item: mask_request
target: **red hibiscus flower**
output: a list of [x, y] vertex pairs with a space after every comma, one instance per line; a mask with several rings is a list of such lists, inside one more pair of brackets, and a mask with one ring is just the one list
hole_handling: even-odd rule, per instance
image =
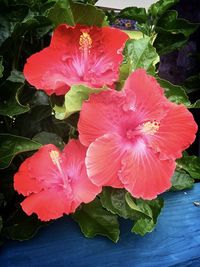
[[93, 200], [96, 196], [101, 191], [101, 187], [95, 185], [89, 180], [87, 175], [84, 161], [85, 159], [86, 149], [79, 141], [71, 140], [65, 147], [62, 153], [52, 144], [46, 145], [41, 148], [32, 156], [24, 161], [17, 172], [14, 177], [14, 188], [20, 193], [27, 197], [21, 204], [23, 210], [29, 215], [36, 213], [41, 220], [46, 221], [58, 218], [65, 214], [73, 213], [82, 202], [87, 203]]
[[86, 157], [86, 166], [88, 175], [92, 182], [100, 186], [124, 187], [135, 197], [147, 199], [152, 199], [171, 187], [170, 179], [173, 174], [175, 167], [175, 159], [181, 156], [182, 151], [186, 149], [194, 140], [197, 127], [192, 115], [183, 105], [179, 105], [169, 102], [165, 96], [162, 89], [154, 78], [147, 75], [145, 71], [141, 69], [131, 74], [121, 92], [110, 90], [96, 95], [92, 95], [88, 101], [84, 102], [80, 115], [78, 127], [81, 141], [83, 145], [88, 146]]
[[72, 84], [84, 84], [90, 87], [96, 87], [98, 88], [107, 85], [112, 86], [114, 82], [118, 79], [119, 73], [119, 66], [121, 63], [123, 58], [122, 53], [123, 48], [128, 37], [128, 35], [120, 30], [108, 27], [85, 26], [77, 25], [74, 27], [63, 24], [57, 27], [51, 40], [50, 46], [35, 54], [28, 58], [27, 62], [24, 68], [24, 74], [29, 83], [36, 87], [38, 89], [42, 89], [49, 95], [54, 94], [61, 95], [66, 93]]

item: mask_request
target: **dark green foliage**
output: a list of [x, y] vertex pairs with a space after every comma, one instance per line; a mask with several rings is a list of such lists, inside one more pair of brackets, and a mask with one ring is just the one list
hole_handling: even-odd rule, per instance
[[[73, 1], [69, 0], [2, 0], [0, 4], [0, 129], [0, 168], [2, 168], [0, 176], [0, 242], [6, 239], [25, 240], [30, 238], [43, 226], [48, 225], [38, 220], [36, 215], [28, 216], [21, 210], [19, 203], [23, 200], [22, 196], [17, 194], [13, 187], [13, 177], [22, 162], [43, 144], [52, 143], [62, 149], [71, 137], [77, 138], [77, 127], [78, 115], [83, 101], [87, 99], [94, 89], [77, 85], [72, 87], [70, 92], [64, 97], [48, 96], [42, 91], [36, 90], [25, 81], [23, 74], [23, 68], [27, 58], [31, 55], [49, 45], [52, 32], [55, 27], [61, 23], [67, 23], [71, 25], [80, 24], [101, 26], [107, 24], [106, 17], [102, 10], [93, 6], [96, 1], [90, 0]], [[178, 18], [176, 12], [170, 9], [178, 0], [160, 0], [147, 11], [143, 8], [129, 7], [123, 10], [118, 15], [111, 12], [109, 17], [113, 20], [120, 18], [133, 19], [137, 21], [137, 26], [146, 37], [138, 40], [134, 38], [128, 41], [124, 51], [124, 61], [120, 69], [120, 79], [117, 84], [120, 90], [129, 73], [138, 68], [144, 68], [151, 74], [156, 76], [159, 62], [159, 56], [182, 47], [187, 41], [189, 36], [197, 29], [198, 25]], [[146, 201], [134, 198], [123, 189], [104, 188], [103, 192], [92, 202], [79, 207], [72, 218], [79, 223], [84, 235], [91, 238], [97, 235], [104, 235], [116, 243], [119, 238], [119, 228], [118, 217], [133, 220], [132, 232], [142, 235], [152, 231], [156, 225], [158, 216], [163, 208], [163, 200], [158, 198], [151, 201]], [[172, 179], [172, 190], [181, 190], [191, 188], [195, 179], [200, 179], [200, 169], [199, 158], [191, 156], [185, 156], [177, 161], [177, 169]], [[158, 77], [158, 82], [165, 89], [165, 93], [169, 100], [178, 104], [182, 103], [188, 107], [200, 107], [199, 100], [192, 105], [186, 93], [196, 91], [199, 83], [199, 76], [197, 75], [185, 81], [184, 87], [174, 85]]]

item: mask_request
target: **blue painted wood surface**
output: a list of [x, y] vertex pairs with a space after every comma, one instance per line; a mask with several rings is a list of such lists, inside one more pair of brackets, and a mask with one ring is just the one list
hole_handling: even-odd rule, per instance
[[103, 237], [97, 237], [94, 239], [87, 239], [83, 237], [76, 223], [66, 217], [41, 230], [34, 239], [24, 242], [19, 242], [13, 241], [9, 242], [1, 249], [0, 256], [0, 266], [5, 267], [67, 267], [71, 266], [76, 267], [101, 267], [105, 266], [114, 267], [131, 267], [178, 266], [184, 267], [189, 266], [195, 267], [200, 265], [200, 207], [194, 206], [193, 201], [200, 201], [200, 184], [196, 184], [193, 190], [185, 192], [171, 192], [164, 195], [165, 200], [165, 207], [160, 217], [156, 230], [152, 233], [142, 237], [130, 233], [131, 224], [127, 221], [123, 221], [121, 227], [121, 237], [119, 242], [115, 244]]

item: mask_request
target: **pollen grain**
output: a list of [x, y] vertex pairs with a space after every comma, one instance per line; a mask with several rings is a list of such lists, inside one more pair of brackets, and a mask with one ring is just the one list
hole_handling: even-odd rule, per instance
[[154, 120], [155, 121], [150, 121], [143, 123], [141, 129], [142, 127], [141, 131], [146, 134], [154, 135], [159, 129], [160, 125], [160, 123]]
[[89, 33], [85, 32], [81, 32], [83, 33], [80, 35], [79, 43], [80, 47], [80, 50], [84, 51], [88, 51], [88, 53], [92, 46], [92, 39]]

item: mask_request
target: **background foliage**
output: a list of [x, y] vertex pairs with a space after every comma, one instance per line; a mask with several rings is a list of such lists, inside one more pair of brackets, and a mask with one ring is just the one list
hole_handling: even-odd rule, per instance
[[[0, 181], [0, 233], [1, 243], [7, 239], [25, 240], [30, 238], [36, 233], [38, 229], [48, 224], [39, 221], [35, 215], [27, 216], [21, 209], [19, 204], [23, 198], [13, 190], [13, 176], [22, 162], [43, 144], [52, 143], [62, 149], [71, 137], [77, 138], [77, 125], [78, 115], [82, 102], [95, 90], [82, 86], [73, 86], [70, 92], [64, 97], [48, 96], [42, 91], [37, 91], [24, 80], [22, 71], [27, 57], [49, 45], [52, 30], [61, 23], [73, 25], [77, 23], [98, 26], [113, 24], [118, 25], [120, 19], [132, 20], [136, 21], [136, 28], [142, 32], [144, 38], [130, 39], [124, 50], [124, 61], [120, 69], [120, 79], [116, 85], [120, 90], [129, 73], [140, 67], [144, 68], [151, 74], [155, 76], [160, 84], [165, 90], [166, 96], [173, 102], [182, 103], [192, 110], [195, 116], [200, 105], [198, 98], [199, 88], [199, 57], [197, 38], [199, 31], [199, 17], [192, 22], [180, 17], [177, 12], [181, 13], [181, 5], [178, 0], [161, 0], [150, 7], [148, 11], [143, 8], [129, 7], [117, 14], [106, 10], [101, 10], [94, 7], [95, 1], [45, 0], [0, 0], [0, 133], [0, 166], [1, 170]], [[105, 188], [101, 194], [91, 203], [81, 206], [72, 217], [79, 224], [82, 231], [86, 237], [93, 237], [98, 234], [106, 236], [116, 243], [120, 235], [118, 217], [133, 220], [133, 226], [131, 231], [137, 234], [143, 235], [153, 230], [156, 224], [158, 216], [164, 204], [162, 199], [147, 201], [132, 198], [125, 190], [119, 189]], [[172, 180], [172, 191], [184, 190], [192, 187], [195, 179], [200, 179], [200, 160], [196, 150], [198, 138], [196, 144], [177, 161], [177, 168]], [[177, 74], [177, 64], [179, 56], [179, 65], [190, 69], [183, 77]], [[137, 36], [137, 33], [129, 32], [130, 36]]]

